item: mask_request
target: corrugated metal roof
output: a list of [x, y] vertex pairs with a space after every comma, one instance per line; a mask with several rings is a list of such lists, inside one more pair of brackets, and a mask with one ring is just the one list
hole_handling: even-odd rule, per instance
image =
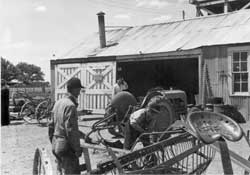
[[151, 53], [167, 52], [181, 50], [186, 50], [198, 48], [203, 46], [222, 45], [240, 43], [250, 43], [250, 10], [242, 10], [236, 12], [212, 16], [201, 17], [187, 20], [165, 23], [140, 26], [110, 30], [106, 31], [106, 39], [108, 47], [102, 48], [99, 47], [99, 39], [98, 32], [89, 37], [84, 41], [64, 55], [63, 58], [77, 58], [95, 56], [111, 56], [132, 55], [142, 53], [146, 54]]

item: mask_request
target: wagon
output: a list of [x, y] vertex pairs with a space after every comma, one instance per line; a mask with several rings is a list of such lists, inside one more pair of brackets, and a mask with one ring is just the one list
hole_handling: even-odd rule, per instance
[[50, 113], [54, 104], [49, 97], [45, 97], [39, 96], [33, 97], [27, 93], [22, 91], [18, 91], [13, 93], [11, 98], [10, 101], [10, 112], [15, 113], [17, 114], [15, 118], [12, 119], [21, 119], [28, 123], [36, 123], [41, 124], [41, 121], [44, 119], [48, 120], [50, 116]]

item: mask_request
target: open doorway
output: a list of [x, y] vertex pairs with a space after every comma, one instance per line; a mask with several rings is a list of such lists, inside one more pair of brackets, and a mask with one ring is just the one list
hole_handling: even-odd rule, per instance
[[182, 90], [186, 92], [187, 96], [188, 103], [195, 104], [195, 94], [198, 94], [199, 84], [198, 62], [198, 58], [190, 58], [186, 59], [180, 59], [162, 60], [140, 61], [123, 62], [117, 63], [117, 76], [122, 76], [127, 82], [129, 86], [129, 91], [137, 97], [140, 96], [145, 96], [146, 92], [150, 89], [156, 87], [162, 87], [165, 89], [178, 89]]

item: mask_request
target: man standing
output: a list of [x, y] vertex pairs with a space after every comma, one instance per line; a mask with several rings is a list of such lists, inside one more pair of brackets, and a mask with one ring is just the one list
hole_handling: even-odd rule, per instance
[[114, 84], [112, 95], [112, 98], [118, 93], [120, 92], [128, 89], [128, 85], [124, 79], [122, 78], [120, 78], [116, 81], [118, 82]]
[[79, 95], [82, 87], [84, 88], [81, 84], [81, 80], [77, 78], [73, 78], [68, 81], [67, 85], [67, 89], [68, 93], [66, 97], [59, 100], [55, 103], [52, 113], [52, 119], [49, 125], [49, 137], [52, 144], [52, 151], [57, 159], [58, 167], [57, 169], [59, 174], [80, 174], [79, 158], [82, 154], [82, 150], [80, 146], [80, 133], [78, 128], [78, 124], [77, 107], [78, 106], [77, 99]]

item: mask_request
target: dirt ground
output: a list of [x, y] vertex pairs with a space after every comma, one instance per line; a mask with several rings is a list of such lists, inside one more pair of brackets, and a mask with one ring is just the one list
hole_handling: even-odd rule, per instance
[[[53, 170], [55, 170], [55, 165], [54, 160], [55, 162], [54, 156], [50, 154], [51, 152], [51, 145], [48, 138], [48, 128], [44, 126], [40, 126], [35, 124], [26, 124], [23, 120], [18, 121], [13, 120], [10, 125], [1, 127], [1, 175], [25, 175], [32, 174], [33, 162], [34, 155], [36, 148], [45, 148], [48, 152], [52, 162], [53, 166]], [[108, 158], [108, 154], [104, 151], [96, 151], [90, 150], [91, 158], [92, 168], [95, 168], [96, 163], [104, 160]], [[83, 122], [79, 121], [79, 129], [85, 133], [90, 132], [90, 127], [93, 122]], [[84, 163], [84, 158], [80, 159], [81, 163]], [[105, 133], [106, 137], [111, 137], [109, 134]], [[94, 134], [93, 139], [96, 139]], [[93, 116], [96, 117], [101, 117], [99, 116]], [[91, 117], [90, 115], [86, 117]]]
[[[51, 147], [47, 135], [47, 127], [43, 127], [36, 125], [26, 124], [22, 121], [12, 121], [10, 125], [1, 127], [1, 175], [25, 175], [32, 174], [32, 170], [34, 153], [36, 148], [46, 148], [50, 153]], [[235, 143], [228, 143], [230, 149], [231, 149], [245, 158], [247, 158], [250, 154], [250, 149], [244, 139], [240, 141]], [[219, 154], [217, 153], [214, 160], [210, 165], [205, 174], [223, 174], [223, 171]], [[102, 151], [96, 151], [90, 150], [91, 157], [91, 161], [93, 165], [108, 158], [107, 153]], [[79, 122], [80, 129], [85, 132], [90, 129], [86, 126], [91, 126], [91, 122]], [[236, 166], [233, 162], [234, 174], [243, 174], [243, 169]], [[250, 122], [247, 123], [242, 125], [244, 130], [250, 129]], [[51, 157], [54, 169], [54, 160], [52, 155]]]

